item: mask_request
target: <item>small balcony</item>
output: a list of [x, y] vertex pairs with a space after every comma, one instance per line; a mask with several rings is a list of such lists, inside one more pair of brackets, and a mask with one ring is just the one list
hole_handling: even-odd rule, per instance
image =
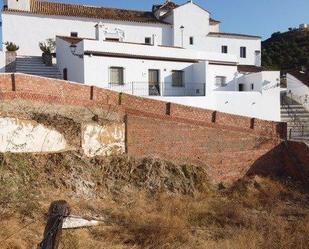
[[119, 84], [115, 84], [109, 83], [108, 88], [115, 91], [121, 92], [138, 96], [168, 96], [173, 97], [180, 96], [205, 96], [205, 83], [187, 83], [178, 86], [171, 83], [157, 83], [155, 84], [147, 82], [128, 82], [130, 83]]

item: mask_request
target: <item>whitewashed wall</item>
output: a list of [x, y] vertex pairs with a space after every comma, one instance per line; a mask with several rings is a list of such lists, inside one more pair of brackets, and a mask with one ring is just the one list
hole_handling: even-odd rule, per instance
[[[217, 37], [207, 36], [205, 41], [204, 44], [205, 45], [203, 49], [214, 52], [221, 53], [221, 46], [228, 46], [228, 53], [231, 54], [236, 55], [240, 64], [248, 65], [252, 65], [261, 66], [261, 61], [259, 57], [258, 60], [255, 54], [255, 51], [261, 51], [261, 40], [257, 38], [247, 38]], [[246, 58], [240, 58], [240, 47], [246, 47], [247, 49], [247, 54]]]
[[[173, 31], [174, 43], [175, 46], [182, 46], [182, 32], [180, 28], [182, 26], [184, 26], [183, 33], [183, 46], [186, 48], [202, 49], [204, 46], [205, 38], [208, 33], [210, 29], [209, 20], [209, 13], [201, 8], [194, 4], [189, 2], [189, 3], [183, 5], [175, 9], [171, 15], [173, 15], [172, 20], [175, 22], [173, 23], [174, 29]], [[194, 37], [194, 45], [189, 45], [189, 39], [190, 35]]]
[[205, 97], [148, 97], [150, 98], [191, 106], [220, 111], [222, 112], [267, 120], [274, 121], [281, 121], [280, 112], [280, 87], [276, 85], [280, 76], [280, 72], [275, 71], [273, 72], [266, 72], [256, 73], [255, 78], [261, 80], [256, 82], [256, 84], [264, 85], [261, 92], [257, 91], [240, 92], [234, 91], [216, 91], [208, 92]]
[[[108, 88], [110, 87], [109, 82], [109, 67], [124, 67], [124, 78], [125, 86], [113, 86], [113, 90], [125, 92], [143, 96], [148, 95], [148, 69], [155, 69], [160, 71], [160, 82], [166, 84], [160, 86], [163, 90], [164, 94], [181, 95], [183, 95], [185, 89], [178, 87], [172, 87], [172, 78], [171, 76], [172, 70], [183, 70], [185, 76], [184, 82], [186, 82], [188, 88], [191, 84], [200, 83], [206, 83], [204, 82], [195, 82], [193, 71], [193, 64], [184, 62], [173, 62], [152, 60], [148, 60], [124, 58], [118, 58], [95, 56], [85, 56], [84, 60], [85, 66], [85, 82], [99, 87]], [[132, 87], [132, 82], [134, 83]]]
[[[70, 43], [63, 40], [64, 39], [57, 38], [56, 40], [57, 52], [57, 66], [59, 70], [62, 74], [63, 76], [63, 71], [66, 67], [67, 70], [68, 80], [80, 83], [84, 83], [85, 82], [84, 73], [84, 61], [82, 58], [73, 55], [70, 49]], [[83, 43], [78, 43], [77, 46], [76, 53], [78, 54], [82, 54], [83, 52]]]
[[287, 74], [287, 88], [289, 95], [290, 96], [295, 100], [302, 104], [308, 111], [309, 109], [309, 87], [292, 75], [291, 74]]
[[0, 117], [0, 152], [12, 152], [16, 153], [25, 152], [55, 152], [62, 151], [68, 149], [68, 146], [64, 136], [57, 131], [53, 129], [45, 127], [44, 126], [33, 121], [23, 120], [12, 118]]
[[29, 12], [30, 8], [30, 0], [3, 0], [3, 4], [7, 6], [9, 9], [13, 9], [28, 10]]
[[[65, 136], [55, 129], [47, 127], [32, 120], [21, 119], [8, 117], [0, 117], [0, 152], [4, 153], [8, 152], [17, 153], [33, 153], [56, 152], [80, 149], [78, 148], [72, 147], [66, 139]], [[125, 127], [124, 123], [111, 122], [105, 124], [87, 123], [82, 125], [81, 134], [82, 132], [81, 142], [82, 148], [86, 156], [92, 157], [97, 155], [104, 156], [114, 154], [121, 154], [125, 152]]]
[[227, 86], [226, 90], [235, 90], [234, 81], [234, 80], [237, 76], [237, 66], [235, 65], [217, 65], [209, 64], [207, 68], [207, 75], [206, 73], [207, 79], [207, 93], [210, 93], [215, 90], [221, 88], [217, 86], [216, 87], [215, 77], [217, 76], [221, 76], [226, 77], [226, 80]]
[[220, 32], [220, 24], [216, 24], [214, 25], [210, 25], [209, 28], [209, 32]]
[[145, 42], [145, 37], [151, 37], [154, 33], [157, 37], [159, 44], [172, 45], [171, 36], [171, 25], [161, 24], [154, 24], [131, 22], [94, 19], [71, 17], [48, 16], [27, 14], [28, 13], [10, 13], [6, 12], [2, 14], [2, 24], [3, 42], [11, 41], [20, 46], [19, 55], [38, 55], [42, 54], [37, 44], [41, 41], [44, 41], [49, 38], [55, 38], [56, 35], [69, 36], [71, 32], [78, 32], [79, 37], [95, 38], [95, 25], [100, 21], [105, 25], [112, 29], [116, 27], [125, 31], [125, 37], [124, 41], [143, 43]]
[[0, 50], [0, 73], [4, 73], [5, 71], [5, 52], [2, 50]]
[[90, 157], [98, 155], [103, 156], [107, 156], [113, 154], [120, 154], [125, 153], [125, 123], [109, 123], [101, 125], [94, 123], [91, 124], [86, 124], [83, 126], [82, 143], [82, 147], [84, 151], [85, 155]]

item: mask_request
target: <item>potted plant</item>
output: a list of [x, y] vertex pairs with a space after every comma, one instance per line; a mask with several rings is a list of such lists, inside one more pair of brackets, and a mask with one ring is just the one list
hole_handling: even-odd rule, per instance
[[54, 52], [56, 44], [54, 40], [52, 39], [48, 39], [44, 42], [40, 42], [39, 45], [40, 48], [43, 53], [42, 54], [43, 61], [46, 65], [47, 66], [52, 66], [52, 53]]
[[8, 72], [15, 72], [16, 70], [16, 59], [17, 53], [16, 51], [20, 48], [15, 43], [11, 42], [7, 42], [5, 43], [6, 49], [6, 59], [5, 57], [6, 62], [5, 71]]

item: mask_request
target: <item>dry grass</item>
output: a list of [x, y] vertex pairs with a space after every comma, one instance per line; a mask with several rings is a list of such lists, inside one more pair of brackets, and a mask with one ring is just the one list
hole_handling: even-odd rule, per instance
[[220, 190], [207, 184], [207, 176], [203, 170], [189, 165], [178, 166], [170, 163], [152, 159], [136, 160], [124, 157], [99, 158], [89, 161], [69, 153], [50, 155], [1, 155], [0, 166], [0, 241], [29, 223], [27, 228], [0, 244], [1, 249], [23, 249], [36, 248], [36, 244], [41, 240], [49, 204], [54, 199], [66, 199], [70, 204], [74, 214], [85, 216], [98, 216], [106, 219], [106, 225], [87, 229], [64, 231], [60, 248], [67, 249], [133, 249], [191, 249], [195, 248], [234, 249], [281, 248], [306, 249], [309, 244], [309, 195], [302, 187], [293, 182], [263, 178], [244, 179], [225, 189]]

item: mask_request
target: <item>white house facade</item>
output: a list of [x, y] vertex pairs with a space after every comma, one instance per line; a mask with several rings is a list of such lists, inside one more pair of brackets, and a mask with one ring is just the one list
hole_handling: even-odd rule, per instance
[[38, 0], [6, 0], [2, 15], [3, 41], [13, 42], [20, 47], [18, 54], [24, 56], [40, 56], [39, 42], [51, 38], [56, 40], [56, 62], [63, 79], [138, 95], [193, 106], [264, 119], [280, 121], [280, 72], [263, 72], [261, 68], [261, 38], [257, 36], [220, 32], [220, 22], [212, 19], [209, 12], [191, 1], [179, 5], [169, 1], [158, 5], [154, 5], [151, 11], [126, 10], [58, 3]]

